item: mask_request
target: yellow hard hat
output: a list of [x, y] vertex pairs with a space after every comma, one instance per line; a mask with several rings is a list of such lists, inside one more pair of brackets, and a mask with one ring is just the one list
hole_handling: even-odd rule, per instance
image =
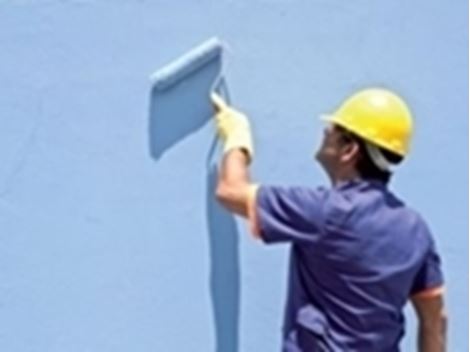
[[413, 127], [412, 115], [406, 103], [396, 94], [388, 90], [382, 89], [366, 89], [358, 92], [347, 99], [334, 114], [325, 116], [324, 119], [338, 125], [355, 134], [367, 141], [377, 146], [404, 157], [408, 153]]

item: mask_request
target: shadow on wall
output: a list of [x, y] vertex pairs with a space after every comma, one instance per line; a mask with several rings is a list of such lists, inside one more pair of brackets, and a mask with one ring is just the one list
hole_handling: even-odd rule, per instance
[[[217, 166], [209, 163], [215, 146], [213, 143], [209, 152], [207, 176], [206, 212], [208, 228], [210, 263], [210, 288], [216, 340], [215, 352], [237, 352], [238, 348], [240, 280], [239, 268], [238, 235], [234, 216], [222, 209], [215, 198], [214, 191], [217, 178]], [[174, 145], [203, 126], [212, 116], [214, 112], [209, 99], [209, 94], [213, 83], [220, 71], [220, 60], [215, 60], [170, 88], [163, 90], [153, 87], [150, 98], [149, 121], [149, 146], [151, 156], [157, 161]], [[225, 88], [221, 86], [215, 88]]]
[[238, 352], [238, 338], [240, 291], [239, 255], [238, 236], [235, 217], [221, 207], [215, 198], [215, 190], [217, 179], [217, 168], [214, 164], [208, 173], [207, 182], [207, 215], [211, 262], [210, 275], [210, 285], [216, 333], [216, 352]]

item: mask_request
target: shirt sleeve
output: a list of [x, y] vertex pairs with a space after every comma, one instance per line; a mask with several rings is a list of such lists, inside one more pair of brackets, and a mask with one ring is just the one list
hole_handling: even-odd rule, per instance
[[259, 187], [253, 188], [248, 207], [248, 215], [252, 231], [255, 235], [267, 243], [286, 242], [308, 242], [312, 243], [319, 239], [322, 233], [322, 204], [326, 195], [326, 190], [322, 188], [314, 189], [298, 187], [258, 186]]
[[411, 296], [416, 297], [433, 297], [442, 294], [444, 290], [444, 279], [441, 266], [441, 260], [439, 255], [437, 252], [434, 242], [432, 241], [430, 248], [426, 255], [425, 259], [414, 280], [411, 292]]

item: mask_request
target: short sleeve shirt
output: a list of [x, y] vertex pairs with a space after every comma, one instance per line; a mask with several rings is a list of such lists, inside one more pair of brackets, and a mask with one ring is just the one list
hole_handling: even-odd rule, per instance
[[255, 230], [265, 243], [291, 243], [289, 277], [289, 288], [284, 321], [284, 351], [397, 351], [404, 329], [403, 308], [409, 297], [416, 294], [429, 295], [440, 294], [443, 286], [443, 278], [440, 258], [428, 227], [421, 217], [391, 193], [383, 183], [372, 181], [351, 181], [330, 189], [320, 188], [260, 186], [257, 190], [250, 219]]

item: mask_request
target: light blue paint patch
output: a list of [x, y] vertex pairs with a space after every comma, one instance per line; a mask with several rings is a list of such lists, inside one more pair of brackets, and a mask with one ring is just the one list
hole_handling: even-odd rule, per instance
[[[222, 44], [214, 37], [150, 76], [153, 83], [151, 98], [149, 124], [149, 137], [151, 154], [157, 160], [172, 146], [200, 128], [215, 113], [209, 98], [211, 90], [223, 94], [228, 101], [228, 88], [222, 75]], [[206, 194], [206, 215], [210, 262], [209, 281], [211, 304], [214, 324], [215, 352], [238, 352], [239, 311], [240, 291], [239, 286], [240, 278], [239, 269], [238, 236], [235, 218], [220, 206], [214, 195], [218, 173], [218, 169], [214, 159], [216, 150], [216, 138], [210, 148], [206, 160], [206, 170], [200, 168], [207, 173]], [[184, 253], [174, 253], [184, 257]], [[176, 314], [185, 314], [184, 311]]]

